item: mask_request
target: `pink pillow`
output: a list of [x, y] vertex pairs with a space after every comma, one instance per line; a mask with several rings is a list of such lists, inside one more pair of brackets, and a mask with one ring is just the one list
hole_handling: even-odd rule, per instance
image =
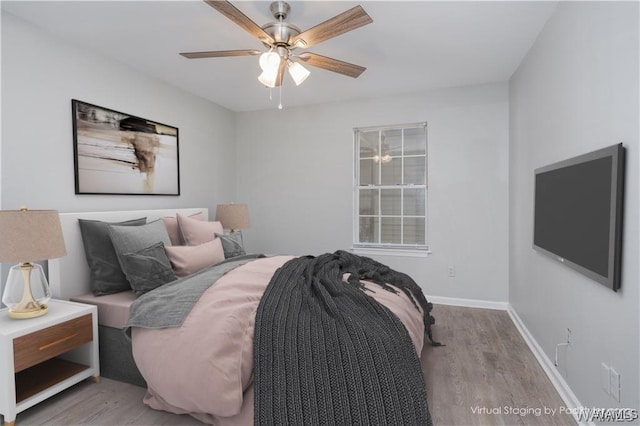
[[[175, 246], [178, 245], [184, 245], [181, 234], [179, 229], [178, 222], [176, 217], [164, 217], [162, 219], [164, 223], [170, 238], [171, 244]], [[190, 218], [196, 219], [201, 221], [205, 220], [203, 212], [199, 212], [188, 216]]]
[[224, 234], [223, 228], [220, 222], [210, 222], [194, 219], [179, 213], [177, 215], [177, 220], [182, 239], [186, 245], [195, 246], [211, 241], [215, 239], [215, 233]]
[[205, 268], [221, 262], [225, 259], [221, 239], [217, 238], [216, 239], [196, 246], [165, 246], [165, 251], [170, 261], [176, 277], [183, 277], [194, 273]]

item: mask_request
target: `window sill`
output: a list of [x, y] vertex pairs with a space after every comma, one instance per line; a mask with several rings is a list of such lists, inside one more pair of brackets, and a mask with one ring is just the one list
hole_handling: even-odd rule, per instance
[[427, 257], [433, 253], [429, 250], [405, 249], [372, 248], [368, 247], [352, 247], [351, 250], [354, 254], [369, 256], [374, 255], [387, 256], [410, 257]]

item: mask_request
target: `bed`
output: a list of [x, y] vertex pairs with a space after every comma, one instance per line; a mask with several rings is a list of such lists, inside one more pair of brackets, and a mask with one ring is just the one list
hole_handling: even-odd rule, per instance
[[94, 212], [60, 213], [60, 219], [67, 252], [66, 256], [48, 261], [48, 276], [53, 298], [98, 305], [100, 363], [101, 375], [104, 377], [146, 387], [146, 382], [136, 366], [132, 356], [131, 343], [124, 335], [122, 330], [129, 316], [129, 307], [135, 299], [133, 292], [124, 292], [111, 295], [97, 297], [92, 294], [89, 280], [90, 269], [87, 263], [83, 242], [78, 220], [83, 219], [110, 222], [118, 222], [145, 217], [150, 221], [166, 217], [175, 217], [177, 213], [188, 215], [201, 214], [208, 218], [208, 208], [182, 208], [178, 209], [164, 209]]
[[[60, 214], [68, 255], [49, 262], [49, 278], [54, 297], [98, 305], [101, 372], [103, 376], [148, 387], [144, 403], [153, 408], [192, 416], [206, 423], [218, 425], [282, 424], [429, 424], [430, 420], [419, 356], [433, 320], [429, 312], [431, 307], [413, 280], [376, 262], [340, 250], [318, 256], [280, 256], [240, 255], [199, 270], [180, 270], [181, 276], [145, 292], [124, 291], [95, 297], [88, 282], [89, 272], [78, 220], [121, 222], [145, 217], [148, 223], [157, 219], [200, 215], [208, 222], [207, 208]], [[181, 265], [171, 257], [171, 264], [177, 273]], [[191, 239], [187, 245], [210, 244]]]

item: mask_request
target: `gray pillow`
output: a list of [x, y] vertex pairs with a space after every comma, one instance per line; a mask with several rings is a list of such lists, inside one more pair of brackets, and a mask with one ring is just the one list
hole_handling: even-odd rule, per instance
[[[126, 253], [133, 253], [158, 243], [163, 243], [170, 246], [171, 242], [169, 235], [163, 221], [159, 219], [140, 226], [124, 226], [116, 224], [112, 224], [108, 225], [110, 238], [119, 260], [122, 255]], [[122, 266], [122, 261], [119, 265]]]
[[216, 237], [220, 238], [223, 248], [225, 259], [227, 259], [238, 256], [246, 254], [242, 241], [242, 236], [239, 230], [235, 232], [228, 234], [221, 234], [215, 233]]
[[[109, 234], [108, 222], [93, 220], [79, 219], [79, 224], [83, 241], [86, 259], [90, 269], [90, 286], [94, 295], [98, 296], [116, 293], [123, 291], [129, 290], [130, 286], [122, 270]], [[123, 227], [134, 227], [146, 224], [146, 217], [125, 221], [116, 224]]]
[[115, 225], [117, 224], [108, 225], [109, 233], [112, 242], [121, 267], [126, 277], [127, 274], [122, 259], [122, 255], [136, 252], [160, 242], [166, 245], [171, 245], [169, 236], [163, 221], [157, 220], [137, 227]]
[[126, 276], [137, 297], [164, 284], [176, 279], [170, 262], [165, 252], [164, 243], [160, 242], [138, 251], [134, 253], [124, 253], [120, 257]]

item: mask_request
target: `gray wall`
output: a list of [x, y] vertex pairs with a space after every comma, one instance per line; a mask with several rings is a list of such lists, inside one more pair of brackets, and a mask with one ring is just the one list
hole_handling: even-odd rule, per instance
[[[56, 209], [62, 212], [80, 211], [121, 210], [197, 206], [208, 207], [214, 215], [216, 203], [232, 201], [234, 194], [234, 165], [227, 159], [235, 157], [235, 116], [233, 112], [140, 73], [122, 64], [105, 58], [91, 51], [62, 42], [16, 17], [2, 12], [2, 127], [0, 204], [3, 209], [17, 209], [23, 204], [32, 209]], [[72, 97], [84, 101], [178, 127], [179, 135], [181, 196], [143, 196], [75, 195], [71, 109]], [[4, 284], [7, 267], [0, 279]]]
[[[233, 112], [140, 73], [133, 69], [88, 50], [62, 42], [16, 17], [3, 11], [2, 21], [2, 209], [15, 209], [24, 204], [33, 209], [57, 209], [61, 211], [81, 211], [198, 206], [214, 208], [217, 203], [231, 201], [234, 189], [234, 166], [227, 160], [235, 157], [235, 116]], [[71, 109], [72, 98], [179, 127], [181, 196], [113, 196], [75, 195]]]
[[[639, 290], [638, 258], [639, 131], [638, 2], [561, 2], [520, 67], [510, 81], [510, 281], [509, 294], [510, 302], [549, 358], [554, 359], [555, 344], [565, 341], [568, 327], [572, 330], [572, 343], [568, 350], [561, 349], [559, 370], [582, 404], [589, 407], [639, 407]], [[616, 293], [555, 261], [532, 250], [533, 182], [535, 168], [623, 141], [627, 149], [622, 288]], [[621, 376], [621, 400], [618, 404], [600, 388], [600, 362], [613, 367]]]
[[[507, 302], [508, 191], [508, 96], [506, 83], [442, 90], [340, 103], [242, 113], [237, 115], [238, 192], [249, 205], [252, 223], [245, 240], [250, 249], [265, 252], [312, 254], [351, 248], [353, 231], [353, 128], [358, 127], [427, 121], [429, 183], [428, 241], [433, 254], [426, 258], [387, 256], [375, 256], [381, 261], [410, 274], [429, 295]], [[447, 277], [447, 265], [455, 265], [456, 277]]]

